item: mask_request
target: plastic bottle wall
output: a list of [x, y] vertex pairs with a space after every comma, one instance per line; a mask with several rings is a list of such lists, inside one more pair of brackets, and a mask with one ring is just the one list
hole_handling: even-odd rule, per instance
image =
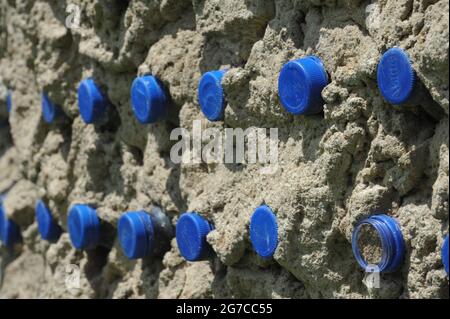
[[[0, 191], [6, 218], [19, 226], [22, 243], [11, 253], [4, 246], [0, 255], [0, 297], [169, 298], [448, 298], [448, 278], [441, 260], [443, 242], [448, 233], [449, 155], [448, 149], [449, 1], [399, 0], [368, 1], [352, 0], [319, 1], [281, 0], [142, 0], [120, 1], [0, 0]], [[197, 120], [205, 128], [278, 128], [278, 165], [274, 171], [262, 173], [263, 163], [176, 163], [170, 158], [175, 141], [169, 137], [176, 127], [191, 132]], [[161, 209], [175, 228], [182, 213], [197, 212], [212, 225], [202, 235], [210, 249], [205, 260], [187, 261], [180, 252], [175, 232], [168, 240], [167, 251], [152, 257], [127, 259], [117, 235], [119, 219], [127, 212], [151, 211], [154, 206]], [[395, 272], [382, 274], [380, 289], [369, 289], [362, 283], [365, 274], [352, 252], [352, 234], [357, 223], [375, 214], [386, 214], [396, 219], [404, 237], [404, 260]], [[283, 65], [312, 55], [321, 60], [317, 106], [311, 114], [294, 114], [285, 109], [279, 83]], [[395, 46], [404, 49], [414, 70], [421, 99], [412, 105], [392, 105], [383, 95], [377, 81], [377, 67], [384, 53]], [[94, 206], [102, 234], [95, 239], [104, 244], [89, 250], [75, 249], [69, 236], [68, 214], [76, 203]], [[278, 233], [272, 233], [268, 258], [260, 258], [252, 245], [251, 222], [254, 211], [262, 204]], [[210, 100], [223, 109], [207, 118], [199, 104], [199, 83], [205, 73], [220, 70], [212, 79], [220, 82], [224, 100]], [[132, 85], [137, 78], [151, 75], [155, 78], [141, 78], [143, 85], [158, 93], [153, 103], [165, 106], [153, 114], [141, 113], [138, 119], [132, 105]], [[34, 208], [43, 199], [60, 229], [56, 241], [42, 240]], [[81, 96], [88, 96], [99, 114], [80, 112]], [[143, 254], [128, 247], [130, 257]], [[73, 273], [77, 285], [67, 284]], [[95, 80], [96, 90], [86, 79]]]

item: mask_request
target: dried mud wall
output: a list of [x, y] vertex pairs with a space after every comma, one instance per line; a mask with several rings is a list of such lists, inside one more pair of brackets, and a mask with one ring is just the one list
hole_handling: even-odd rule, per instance
[[[440, 252], [444, 236], [448, 233], [448, 152], [449, 0], [390, 0], [370, 1], [348, 0], [132, 0], [128, 1], [84, 0], [0, 0], [0, 193], [8, 193], [4, 203], [8, 216], [20, 225], [24, 244], [11, 258], [2, 253], [0, 297], [165, 298], [254, 298], [448, 298], [448, 280], [442, 266]], [[196, 210], [211, 220], [217, 228], [207, 237], [217, 256], [211, 261], [188, 263], [181, 258], [174, 239], [170, 251], [160, 258], [128, 261], [117, 243], [110, 249], [100, 249], [87, 253], [74, 250], [65, 229], [68, 208], [79, 201], [97, 206], [99, 217], [114, 226], [124, 211], [161, 206], [175, 223], [181, 212]], [[217, 164], [175, 165], [170, 159], [170, 131], [177, 126], [190, 129], [197, 118], [204, 127], [279, 127], [279, 170], [273, 175], [259, 174], [260, 165]], [[399, 220], [406, 242], [406, 260], [398, 273], [383, 275], [381, 289], [367, 289], [362, 283], [364, 274], [353, 257], [350, 240], [353, 226], [360, 219], [377, 212], [386, 212]], [[323, 90], [324, 114], [309, 117], [289, 115], [279, 104], [276, 79], [284, 62], [313, 53], [323, 60], [332, 82]], [[394, 107], [383, 100], [376, 83], [376, 67], [382, 52], [393, 46], [402, 46], [410, 55], [419, 78], [430, 95], [419, 107]], [[135, 76], [150, 73], [160, 78], [172, 97], [168, 119], [158, 124], [140, 126], [130, 108], [130, 87]], [[261, 261], [252, 250], [247, 229], [252, 211], [265, 202], [277, 213], [280, 243], [272, 261]], [[203, 72], [224, 67], [230, 68], [223, 82], [228, 103], [224, 122], [212, 124], [204, 118], [197, 103], [197, 83]], [[80, 80], [92, 75], [113, 103], [106, 120], [96, 125], [86, 125], [79, 116], [76, 93]], [[40, 240], [34, 216], [34, 204], [39, 197], [45, 200], [65, 232], [53, 245]], [[63, 108], [66, 117], [49, 126], [42, 120], [40, 98], [42, 91]], [[81, 288], [68, 290], [61, 275], [71, 263], [81, 268]], [[82, 11], [80, 28], [66, 29], [67, 4], [76, 3]], [[13, 109], [8, 116], [5, 105], [7, 88], [13, 92]]]

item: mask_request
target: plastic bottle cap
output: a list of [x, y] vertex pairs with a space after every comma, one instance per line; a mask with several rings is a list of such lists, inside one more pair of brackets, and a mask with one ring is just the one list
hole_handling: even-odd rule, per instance
[[322, 62], [318, 57], [312, 56], [303, 58], [286, 63], [281, 70], [278, 83], [278, 87], [280, 102], [288, 112], [297, 115], [310, 115], [322, 112], [324, 102], [321, 95], [322, 91], [328, 83], [328, 75]]
[[3, 201], [3, 197], [0, 197], [0, 241], [3, 241], [3, 236], [6, 219], [6, 215], [4, 210]]
[[13, 221], [7, 218], [2, 201], [4, 199], [0, 199], [0, 239], [6, 247], [11, 247], [15, 244], [21, 242], [22, 238], [21, 239], [20, 229], [18, 225]]
[[150, 215], [144, 211], [139, 211], [135, 212], [128, 212], [121, 216], [118, 222], [118, 235], [121, 246], [126, 256], [130, 259], [142, 258], [150, 254], [154, 245], [154, 227]]
[[211, 247], [207, 242], [206, 238], [209, 232], [213, 230], [212, 225], [205, 219], [198, 214], [194, 212], [192, 213], [186, 213], [181, 216], [176, 225], [176, 238], [178, 247], [181, 254], [187, 261], [197, 261], [206, 259], [211, 251]]
[[87, 205], [81, 204], [75, 204], [71, 209], [69, 213], [68, 220], [68, 227], [71, 240], [74, 247], [78, 249], [90, 249], [95, 248], [98, 244], [99, 240], [100, 226], [100, 222], [95, 209], [94, 209]]
[[222, 86], [222, 80], [227, 71], [222, 70], [206, 72], [202, 77], [199, 84], [199, 103], [202, 111], [207, 119], [211, 121], [218, 121], [223, 119], [225, 106], [226, 102], [225, 103], [224, 92]]
[[143, 124], [154, 123], [167, 114], [166, 101], [166, 96], [161, 84], [159, 82], [154, 76], [147, 75], [145, 76], [137, 77], [133, 82], [131, 90], [131, 96], [132, 108], [138, 121]]
[[42, 93], [42, 114], [45, 121], [46, 122], [50, 124], [51, 123], [52, 123], [59, 114], [59, 107], [53, 104], [46, 93]]
[[5, 217], [3, 205], [0, 201], [0, 240], [2, 240], [3, 232], [4, 223]]
[[382, 254], [380, 262], [377, 264], [379, 272], [383, 272], [387, 273], [396, 271], [399, 267], [403, 260], [405, 252], [405, 246], [403, 236], [399, 225], [395, 219], [386, 215], [374, 215], [358, 223], [355, 228], [352, 235], [352, 249], [355, 257], [360, 266], [367, 271], [369, 265], [364, 259], [361, 254], [359, 245], [358, 243], [360, 231], [363, 225], [367, 225], [373, 227], [377, 232], [381, 241]]
[[251, 218], [250, 225], [250, 239], [254, 249], [258, 255], [264, 258], [270, 258], [273, 256], [278, 245], [278, 226], [276, 217], [271, 209], [267, 205], [263, 205], [256, 208]]
[[403, 49], [395, 47], [390, 49], [383, 54], [377, 68], [377, 79], [379, 88], [384, 98], [390, 103], [394, 105], [402, 104], [408, 101], [412, 96], [416, 80], [416, 75], [408, 55]]
[[107, 105], [107, 101], [103, 95], [100, 90], [91, 78], [89, 78], [82, 81], [81, 82], [78, 89], [78, 102], [80, 114], [83, 119], [85, 123], [90, 124], [100, 119], [106, 110]]
[[8, 91], [6, 99], [7, 112], [10, 113], [12, 108], [12, 93], [9, 91]]
[[49, 209], [41, 199], [36, 204], [35, 208], [35, 212], [39, 231], [41, 235], [42, 239], [50, 241], [55, 241], [59, 238], [61, 233], [61, 229], [54, 219]]
[[2, 232], [5, 218], [5, 214], [3, 204], [3, 202], [6, 197], [6, 195], [4, 194], [0, 194], [0, 242], [2, 238]]
[[442, 250], [442, 258], [444, 266], [445, 272], [446, 270], [447, 275], [449, 275], [449, 237], [448, 234], [444, 241], [444, 244]]

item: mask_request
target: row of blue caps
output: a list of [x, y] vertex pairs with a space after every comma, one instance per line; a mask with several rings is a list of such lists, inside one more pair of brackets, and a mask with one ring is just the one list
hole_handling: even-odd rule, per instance
[[[320, 58], [313, 56], [308, 56], [303, 58], [291, 61], [285, 64], [280, 73], [278, 83], [278, 91], [280, 102], [288, 112], [297, 115], [310, 115], [317, 114], [323, 111], [322, 89], [329, 84], [329, 77]], [[380, 59], [377, 70], [377, 82], [382, 95], [390, 104], [397, 105], [407, 103], [415, 98], [417, 77], [408, 54], [401, 48], [395, 47], [386, 51]], [[138, 121], [143, 124], [153, 123], [165, 117], [168, 111], [167, 105], [168, 97], [162, 83], [155, 77], [151, 75], [145, 75], [136, 78], [132, 83], [131, 92], [131, 103], [134, 114]], [[226, 102], [222, 85], [223, 78], [227, 72], [226, 70], [218, 70], [205, 73], [200, 80], [198, 88], [198, 98], [201, 109], [206, 118], [212, 121], [218, 121], [223, 119]], [[88, 125], [100, 119], [107, 110], [109, 104], [108, 100], [103, 94], [92, 78], [82, 80], [78, 89], [78, 103], [81, 116]], [[45, 121], [51, 123], [62, 113], [61, 108], [50, 101], [46, 93], [42, 93], [42, 113]], [[7, 99], [8, 111], [12, 104], [10, 92]]]
[[[396, 271], [401, 265], [404, 259], [405, 251], [405, 242], [399, 224], [396, 219], [384, 214], [371, 216], [357, 223], [352, 235], [352, 249], [355, 257], [360, 266], [367, 271], [373, 265], [369, 265], [362, 255], [358, 239], [363, 226], [370, 226], [375, 229], [381, 241], [382, 254], [377, 266], [379, 272], [388, 273]], [[157, 240], [161, 227], [172, 227], [161, 218], [154, 218], [156, 213], [149, 213], [145, 211], [132, 211], [124, 214], [118, 220], [118, 233], [119, 241], [125, 255], [130, 259], [143, 258], [152, 254], [159, 244]], [[196, 212], [182, 214], [176, 225], [176, 241], [181, 255], [188, 261], [198, 261], [208, 259], [214, 251], [207, 241], [207, 235], [215, 228], [209, 221]], [[82, 204], [76, 204], [70, 209], [68, 217], [68, 228], [71, 241], [74, 247], [78, 249], [92, 249], [100, 244], [101, 223], [95, 209], [88, 205]], [[264, 259], [272, 258], [278, 246], [279, 239], [277, 218], [271, 208], [266, 205], [260, 205], [252, 214], [250, 222], [250, 240], [255, 252]], [[54, 219], [49, 209], [41, 200], [36, 205], [36, 217], [40, 234], [44, 240], [56, 241], [62, 232], [61, 228]], [[0, 203], [0, 239], [7, 245], [12, 245], [20, 240], [20, 234], [18, 226], [12, 221], [5, 217], [3, 206]], [[447, 234], [442, 250], [442, 258], [445, 270], [449, 274], [449, 238]]]

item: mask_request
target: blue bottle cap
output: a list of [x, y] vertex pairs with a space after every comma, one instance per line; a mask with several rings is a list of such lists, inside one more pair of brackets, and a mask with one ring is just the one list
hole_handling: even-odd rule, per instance
[[60, 114], [60, 108], [52, 103], [52, 101], [51, 101], [46, 93], [42, 93], [42, 114], [45, 121], [49, 124], [53, 122]]
[[324, 102], [321, 94], [323, 90], [328, 83], [328, 75], [322, 62], [318, 57], [312, 56], [303, 58], [286, 63], [281, 70], [278, 83], [278, 87], [280, 102], [288, 112], [297, 115], [310, 115], [322, 112]]
[[256, 208], [251, 218], [250, 225], [250, 239], [254, 249], [258, 255], [264, 258], [270, 258], [273, 256], [278, 245], [278, 226], [276, 217], [271, 209], [267, 205], [263, 205]]
[[12, 95], [11, 91], [8, 91], [6, 99], [7, 112], [10, 113], [12, 108]]
[[4, 195], [0, 195], [0, 240], [2, 240], [3, 232], [3, 226], [5, 223], [5, 209], [3, 207], [3, 200], [5, 197]]
[[390, 103], [394, 105], [397, 105], [405, 103], [412, 97], [416, 81], [416, 75], [411, 63], [411, 61], [408, 55], [403, 49], [395, 47], [390, 49], [383, 54], [377, 68], [377, 79], [379, 88], [384, 98]]
[[227, 71], [221, 70], [216, 71], [211, 71], [204, 74], [201, 79], [199, 83], [198, 96], [199, 94], [199, 103], [202, 111], [207, 119], [211, 121], [218, 121], [223, 119], [225, 106], [226, 104], [224, 96], [224, 92], [222, 86], [222, 80]]
[[448, 234], [446, 238], [445, 238], [442, 250], [442, 259], [445, 271], [446, 271], [447, 275], [449, 275], [449, 238]]
[[372, 226], [377, 232], [381, 241], [382, 251], [381, 259], [377, 266], [379, 272], [389, 273], [397, 270], [400, 266], [404, 258], [405, 248], [404, 239], [398, 222], [392, 217], [385, 215], [374, 215], [358, 223], [355, 228], [352, 235], [352, 248], [354, 256], [361, 267], [366, 270], [370, 267], [367, 262], [362, 256], [358, 242], [361, 229], [364, 225]]
[[0, 241], [2, 241], [3, 235], [3, 231], [6, 219], [6, 215], [4, 209], [3, 202], [4, 196], [1, 196], [0, 199]]
[[57, 241], [61, 234], [61, 228], [54, 219], [49, 209], [41, 199], [36, 204], [35, 208], [35, 212], [39, 231], [42, 239], [50, 241]]
[[22, 242], [22, 239], [19, 226], [13, 221], [7, 218], [7, 216], [2, 202], [0, 202], [0, 239], [6, 247], [11, 247], [18, 243]]
[[135, 212], [128, 212], [121, 216], [118, 222], [118, 235], [121, 246], [126, 256], [130, 259], [135, 259], [142, 258], [150, 254], [154, 246], [154, 229], [151, 217], [146, 211], [137, 211]]
[[100, 229], [100, 221], [97, 215], [96, 210], [87, 205], [81, 204], [75, 204], [70, 210], [68, 218], [68, 228], [72, 244], [75, 248], [80, 249], [90, 249], [94, 248], [98, 245], [99, 241]]
[[100, 90], [94, 82], [92, 78], [88, 78], [81, 81], [78, 90], [78, 102], [80, 114], [83, 119], [85, 123], [89, 124], [93, 123], [101, 118], [101, 116], [105, 113], [108, 103], [106, 99], [103, 95]]
[[147, 75], [145, 76], [137, 77], [133, 82], [131, 90], [131, 99], [133, 112], [138, 121], [143, 124], [153, 123], [164, 117], [167, 113], [166, 96], [161, 84], [159, 82], [154, 76]]
[[204, 218], [197, 213], [193, 212], [194, 213], [184, 213], [179, 219], [176, 226], [176, 238], [178, 247], [181, 254], [187, 261], [200, 261], [208, 258], [211, 252], [211, 248], [206, 239], [209, 232], [213, 230], [213, 226]]

